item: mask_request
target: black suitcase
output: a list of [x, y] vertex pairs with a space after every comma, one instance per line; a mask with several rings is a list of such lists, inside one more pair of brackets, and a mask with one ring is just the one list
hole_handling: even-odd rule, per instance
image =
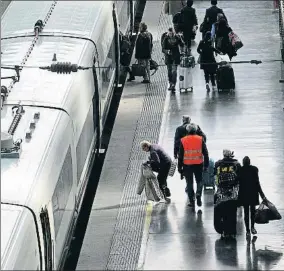
[[233, 68], [229, 65], [222, 65], [218, 67], [216, 76], [217, 84], [218, 91], [223, 90], [228, 90], [226, 91], [234, 90], [235, 88], [235, 78]]

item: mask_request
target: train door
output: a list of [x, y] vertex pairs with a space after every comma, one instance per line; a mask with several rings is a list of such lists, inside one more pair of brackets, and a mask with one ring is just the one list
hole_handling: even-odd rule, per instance
[[40, 218], [42, 229], [43, 242], [44, 250], [44, 262], [45, 270], [49, 271], [52, 270], [53, 270], [54, 262], [54, 242], [52, 238], [51, 231], [50, 222], [47, 208], [45, 207], [46, 208], [42, 208], [40, 214]]
[[113, 4], [113, 10], [112, 14], [114, 27], [114, 36], [115, 54], [115, 83], [116, 87], [118, 87], [120, 74], [120, 53], [119, 34], [119, 27], [117, 14], [115, 4]]

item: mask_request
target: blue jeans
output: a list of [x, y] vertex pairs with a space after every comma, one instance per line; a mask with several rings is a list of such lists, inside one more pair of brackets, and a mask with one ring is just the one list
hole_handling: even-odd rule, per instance
[[202, 164], [194, 165], [185, 165], [183, 166], [183, 170], [187, 185], [187, 192], [189, 200], [192, 201], [195, 199], [195, 193], [193, 187], [193, 176], [194, 174], [197, 186], [196, 193], [196, 197], [202, 196], [203, 183], [202, 179], [203, 169], [203, 162]]

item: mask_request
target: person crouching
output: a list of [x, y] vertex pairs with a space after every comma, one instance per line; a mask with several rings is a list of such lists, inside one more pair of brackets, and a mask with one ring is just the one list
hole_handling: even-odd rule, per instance
[[149, 161], [147, 162], [151, 167], [153, 171], [158, 172], [157, 180], [158, 180], [160, 188], [165, 197], [170, 197], [171, 195], [169, 188], [167, 186], [167, 178], [171, 167], [172, 161], [170, 157], [165, 151], [162, 147], [157, 144], [153, 144], [145, 140], [140, 143], [142, 150], [146, 152], [150, 152], [150, 154]]

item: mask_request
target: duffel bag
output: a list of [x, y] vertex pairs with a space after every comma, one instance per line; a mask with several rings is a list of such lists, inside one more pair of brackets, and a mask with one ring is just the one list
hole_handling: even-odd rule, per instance
[[133, 64], [132, 65], [132, 72], [133, 76], [136, 76], [141, 77], [145, 76], [146, 70], [144, 66], [141, 66], [137, 61]]
[[243, 44], [239, 37], [238, 38], [237, 34], [232, 31], [229, 34], [229, 39], [231, 44], [235, 50], [236, 51], [243, 47]]

